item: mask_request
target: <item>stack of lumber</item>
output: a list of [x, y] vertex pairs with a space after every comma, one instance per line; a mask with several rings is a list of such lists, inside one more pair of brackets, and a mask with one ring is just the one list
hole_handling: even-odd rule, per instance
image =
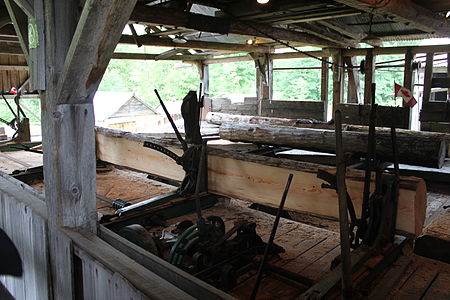
[[[287, 178], [290, 173], [294, 174], [294, 179], [285, 206], [287, 210], [305, 212], [310, 214], [338, 218], [338, 201], [335, 190], [321, 188], [322, 181], [316, 177], [317, 170], [323, 166], [311, 163], [307, 163], [278, 158], [268, 157], [234, 151], [225, 151], [218, 146], [210, 147], [208, 149], [208, 177], [209, 191], [229, 197], [245, 200], [270, 206], [277, 207], [284, 189]], [[143, 142], [149, 140], [156, 142], [177, 153], [181, 153], [180, 146], [140, 134], [134, 134], [99, 128], [96, 131], [98, 158], [104, 161], [138, 170], [144, 172], [179, 180], [183, 178], [184, 173], [180, 166], [166, 156], [159, 152], [143, 147]], [[427, 193], [424, 180], [413, 177], [401, 177], [397, 223], [397, 229], [417, 236], [421, 233], [425, 217]], [[346, 177], [348, 190], [357, 211], [361, 210], [364, 179], [364, 172], [356, 170], [349, 170]]]

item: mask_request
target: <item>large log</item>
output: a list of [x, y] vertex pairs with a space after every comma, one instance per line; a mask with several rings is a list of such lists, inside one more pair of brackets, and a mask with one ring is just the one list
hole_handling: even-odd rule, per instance
[[[208, 148], [208, 177], [209, 191], [222, 195], [276, 207], [283, 192], [286, 179], [290, 173], [294, 173], [294, 178], [285, 207], [289, 210], [336, 218], [338, 217], [338, 204], [336, 192], [333, 190], [320, 188], [323, 181], [316, 177], [317, 170], [323, 166], [315, 164], [294, 161], [286, 159], [266, 157], [233, 151], [226, 151], [213, 146]], [[99, 159], [107, 162], [174, 179], [182, 179], [184, 175], [181, 167], [161, 153], [143, 147], [143, 142], [149, 140], [156, 142], [167, 147], [174, 152], [180, 153], [180, 146], [160, 140], [141, 134], [134, 134], [96, 128], [97, 144], [97, 155]], [[424, 180], [413, 177], [401, 177], [397, 223], [397, 229], [416, 235], [421, 233], [425, 217], [426, 201], [426, 188]], [[364, 179], [364, 172], [350, 169], [347, 173], [347, 187], [357, 211], [361, 210]]]
[[306, 128], [327, 129], [334, 130], [334, 126], [318, 120], [306, 119], [292, 119], [286, 118], [264, 117], [260, 116], [240, 115], [229, 114], [225, 113], [213, 112], [209, 112], [206, 117], [206, 121], [212, 124], [218, 125], [229, 124], [243, 123], [250, 124], [269, 125], [278, 126], [289, 126], [302, 128]]
[[[271, 126], [248, 124], [225, 124], [220, 127], [219, 133], [221, 138], [233, 141], [238, 141], [269, 145], [284, 146], [294, 148], [316, 151], [334, 153], [335, 149], [335, 136], [334, 131], [323, 129], [299, 128], [283, 126]], [[426, 136], [417, 136], [397, 135], [397, 141], [400, 163], [430, 167], [435, 168], [441, 168], [445, 160], [446, 150], [446, 144], [442, 138]], [[344, 151], [354, 153], [365, 153], [367, 149], [367, 140], [368, 134], [364, 132], [343, 131]], [[391, 137], [389, 133], [381, 131], [376, 134], [376, 152], [378, 156], [388, 161], [392, 161], [392, 148]]]

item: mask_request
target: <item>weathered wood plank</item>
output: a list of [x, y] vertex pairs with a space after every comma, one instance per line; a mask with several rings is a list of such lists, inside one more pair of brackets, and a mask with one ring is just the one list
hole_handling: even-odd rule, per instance
[[[93, 299], [124, 299], [124, 297], [134, 299], [195, 299], [180, 289], [164, 280], [119, 251], [115, 249], [95, 235], [89, 232], [81, 232], [68, 229], [64, 229], [64, 233], [74, 242], [74, 251], [79, 258], [83, 261], [83, 273], [86, 277], [85, 282], [87, 285], [85, 297], [90, 297], [94, 295]], [[87, 290], [90, 286], [94, 287], [94, 292]], [[93, 283], [87, 283], [90, 279]]]
[[14, 179], [10, 179], [5, 175], [0, 175], [0, 227], [5, 231], [15, 244], [21, 256], [23, 269], [23, 277], [17, 277], [5, 276], [0, 277], [13, 296], [17, 299], [48, 299], [50, 295], [49, 289], [47, 240], [46, 212], [45, 203], [30, 188]]

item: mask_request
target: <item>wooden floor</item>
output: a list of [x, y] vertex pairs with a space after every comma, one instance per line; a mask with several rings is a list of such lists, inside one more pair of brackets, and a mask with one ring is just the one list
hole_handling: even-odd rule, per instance
[[[320, 228], [291, 220], [281, 219], [276, 236], [275, 242], [287, 251], [272, 259], [271, 263], [304, 276], [312, 280], [320, 280], [329, 270], [331, 262], [339, 253], [339, 238], [336, 223], [329, 220], [319, 223]], [[367, 299], [450, 299], [450, 265], [412, 254], [412, 250], [403, 255], [389, 268], [373, 290], [367, 295]], [[173, 190], [173, 186], [157, 182], [146, 178], [145, 174], [110, 167], [97, 169], [97, 193], [114, 200], [120, 199], [132, 203], [138, 202]], [[215, 206], [204, 211], [204, 216], [215, 215], [223, 217], [227, 229], [231, 228], [236, 220], [243, 218], [257, 223], [257, 232], [267, 242], [273, 222], [274, 216], [249, 208], [250, 204], [239, 200], [230, 200], [222, 202]], [[305, 290], [300, 286], [272, 277], [264, 276], [257, 299], [295, 299]], [[6, 153], [19, 160], [23, 164], [0, 157], [0, 170], [10, 174], [13, 169], [25, 169], [24, 163], [34, 166], [38, 165], [42, 158], [41, 154], [19, 152], [15, 153]], [[449, 196], [444, 194], [428, 193], [429, 198], [427, 216], [427, 224], [434, 218], [445, 212], [442, 207], [449, 204]], [[242, 277], [237, 285], [230, 293], [238, 299], [248, 299], [253, 287], [256, 272], [252, 271], [246, 276]], [[97, 204], [99, 215], [114, 212], [109, 204], [97, 199]], [[44, 188], [42, 182], [35, 182], [31, 185], [42, 193]], [[186, 217], [195, 219], [194, 214]], [[311, 224], [317, 223], [312, 219]]]

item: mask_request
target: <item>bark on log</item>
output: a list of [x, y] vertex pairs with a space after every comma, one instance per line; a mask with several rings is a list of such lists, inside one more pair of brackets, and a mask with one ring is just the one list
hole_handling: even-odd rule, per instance
[[[335, 138], [334, 131], [322, 129], [299, 128], [283, 126], [271, 126], [248, 124], [225, 124], [220, 127], [219, 133], [221, 138], [233, 141], [238, 141], [269, 145], [283, 146], [308, 150], [335, 153]], [[397, 135], [397, 141], [400, 163], [410, 164], [436, 168], [441, 168], [445, 160], [446, 148], [446, 144], [443, 139], [438, 137]], [[367, 133], [361, 132], [343, 131], [344, 151], [354, 153], [365, 153], [367, 149]], [[387, 161], [392, 161], [392, 147], [390, 134], [386, 132], [378, 132], [376, 136], [376, 152], [379, 157]]]
[[237, 115], [222, 113], [213, 112], [209, 112], [206, 117], [206, 121], [212, 124], [219, 125], [237, 123], [257, 124], [262, 125], [285, 126], [289, 126], [303, 128], [314, 128], [327, 129], [334, 130], [334, 125], [327, 124], [321, 121], [310, 119], [295, 119], [281, 118], [267, 117], [244, 115]]

